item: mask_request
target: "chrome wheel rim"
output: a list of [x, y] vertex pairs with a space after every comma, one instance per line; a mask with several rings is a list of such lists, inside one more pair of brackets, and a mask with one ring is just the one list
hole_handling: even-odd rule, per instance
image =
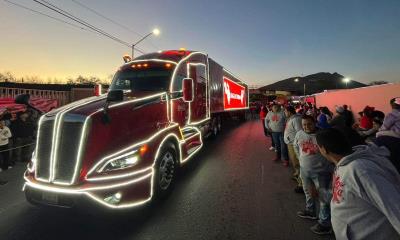
[[163, 156], [160, 162], [159, 167], [159, 185], [162, 190], [164, 190], [168, 189], [172, 182], [175, 168], [175, 165], [173, 156], [170, 152], [166, 152]]

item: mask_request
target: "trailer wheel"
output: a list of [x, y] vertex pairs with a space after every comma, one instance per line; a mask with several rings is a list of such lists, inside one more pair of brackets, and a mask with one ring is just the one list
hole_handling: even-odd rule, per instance
[[173, 146], [169, 145], [162, 147], [158, 158], [155, 164], [155, 173], [154, 192], [156, 200], [165, 197], [171, 192], [174, 185], [177, 174], [177, 161], [176, 152]]
[[222, 128], [222, 121], [220, 116], [218, 117], [217, 118], [217, 124], [218, 132], [221, 132]]
[[213, 119], [211, 123], [211, 136], [212, 138], [216, 138], [217, 136], [220, 131], [218, 117], [217, 117], [213, 118]]

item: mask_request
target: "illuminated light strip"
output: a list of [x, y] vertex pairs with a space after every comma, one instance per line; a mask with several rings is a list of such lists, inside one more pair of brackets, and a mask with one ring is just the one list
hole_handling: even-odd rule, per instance
[[101, 204], [110, 208], [117, 209], [121, 209], [125, 208], [134, 207], [145, 204], [151, 200], [151, 198], [148, 198], [144, 200], [135, 202], [134, 203], [130, 203], [118, 205], [114, 205], [110, 204], [99, 198], [95, 196], [90, 193], [84, 193], [92, 199]]
[[[81, 100], [67, 105], [60, 109], [57, 110], [59, 111], [55, 114], [54, 123], [52, 137], [52, 142], [50, 158], [50, 160], [49, 179], [38, 178], [36, 173], [35, 176], [39, 181], [45, 182], [49, 182], [53, 179], [54, 175], [53, 171], [55, 167], [54, 158], [54, 150], [55, 137], [57, 140], [58, 136], [58, 130], [60, 129], [57, 129], [58, 121], [60, 114], [62, 114], [77, 107], [81, 106], [87, 103], [90, 103], [96, 101], [101, 100], [105, 97], [89, 97], [91, 98], [83, 99]], [[40, 132], [38, 130], [37, 143], [35, 154], [37, 154], [38, 143], [39, 139]], [[40, 129], [41, 121], [39, 121], [39, 125], [38, 129]], [[44, 114], [41, 118], [45, 118]]]
[[[180, 143], [179, 139], [177, 135], [173, 133], [171, 133], [164, 137], [164, 138], [159, 145], [153, 162], [152, 169], [152, 174], [150, 192], [150, 197], [144, 200], [128, 203], [120, 205], [115, 205], [109, 204], [101, 199], [96, 197], [90, 193], [86, 193], [89, 197], [107, 207], [115, 209], [122, 208], [134, 207], [137, 206], [142, 205], [148, 202], [153, 198], [154, 192], [154, 181], [155, 173], [154, 168], [161, 148], [166, 140], [170, 139], [171, 137], [175, 137], [178, 142]], [[179, 145], [180, 159], [182, 158], [182, 152], [180, 144], [177, 145]]]
[[208, 97], [207, 95], [208, 99], [208, 116], [207, 116], [210, 120], [211, 118], [211, 98], [210, 81], [210, 70], [209, 59], [208, 54], [206, 58], [207, 60], [207, 67], [206, 65], [207, 71], [207, 89]]
[[129, 65], [136, 62], [146, 62], [150, 61], [157, 62], [162, 62], [174, 64], [175, 64], [176, 66], [177, 62], [169, 60], [161, 59], [143, 59], [139, 60], [134, 60], [124, 64], [125, 65]]
[[50, 170], [50, 177], [49, 181], [51, 182], [54, 181], [56, 172], [57, 158], [57, 153], [59, 144], [60, 134], [59, 134], [61, 127], [61, 122], [63, 121], [63, 117], [68, 110], [69, 109], [67, 109], [63, 111], [58, 113], [56, 116], [53, 128], [53, 140], [52, 142], [54, 143], [52, 147], [51, 155]]
[[129, 177], [142, 173], [148, 171], [152, 169], [152, 167], [147, 167], [149, 168], [146, 168], [132, 172], [126, 174], [122, 174], [113, 176], [101, 177], [94, 177], [86, 180], [91, 181], [98, 181], [109, 180], [122, 178]]
[[49, 191], [61, 193], [69, 193], [73, 194], [78, 193], [84, 193], [88, 191], [105, 190], [121, 187], [133, 184], [144, 180], [147, 179], [153, 175], [153, 171], [141, 177], [121, 183], [113, 184], [97, 187], [91, 187], [83, 189], [72, 189], [56, 187], [52, 187], [34, 183], [30, 181], [29, 180], [28, 178], [24, 177], [27, 185], [35, 188], [47, 191]]
[[[35, 157], [37, 160], [37, 156], [39, 143], [40, 132], [41, 124], [45, 116], [46, 115], [42, 115], [39, 120], [38, 124], [38, 128], [36, 140], [35, 153]], [[35, 174], [34, 173], [35, 178], [39, 180], [38, 176], [37, 178], [38, 161], [35, 161], [34, 165], [34, 169], [36, 169]]]
[[[50, 175], [49, 182], [55, 181], [54, 180], [56, 174], [57, 152], [59, 143], [58, 143], [60, 136], [60, 131], [62, 124], [63, 116], [68, 112], [85, 105], [88, 104], [98, 101], [102, 100], [107, 96], [101, 95], [103, 96], [96, 97], [81, 101], [75, 104], [72, 104], [67, 108], [62, 111], [58, 112], [56, 115], [53, 130], [53, 143], [50, 161]], [[56, 181], [53, 183], [64, 185], [69, 185], [73, 183], [73, 181], [69, 182], [71, 183], [66, 182]], [[77, 168], [76, 166], [80, 163], [76, 162], [75, 166], [74, 177], [76, 174]], [[54, 131], [54, 127], [57, 127], [56, 132]], [[56, 140], [54, 141], [54, 136]], [[83, 131], [84, 129], [80, 130]]]
[[99, 170], [101, 173], [107, 165], [111, 162], [125, 157], [133, 154], [137, 152], [137, 150], [132, 150], [134, 151], [129, 152], [114, 158], [112, 158], [104, 163], [102, 167]]
[[[153, 163], [152, 168], [153, 168], [152, 173], [149, 174], [137, 179], [123, 183], [106, 186], [95, 188], [90, 188], [83, 190], [78, 190], [64, 189], [45, 186], [37, 184], [31, 182], [24, 176], [26, 182], [24, 185], [24, 190], [26, 185], [42, 190], [55, 192], [71, 194], [84, 194], [88, 196], [92, 199], [103, 205], [113, 209], [133, 207], [141, 205], [146, 203], [150, 201], [154, 194], [154, 176], [155, 178], [154, 170], [155, 164], [159, 154], [160, 150], [163, 145], [165, 141], [173, 137], [180, 143], [178, 144], [180, 155], [180, 161], [181, 163], [186, 161], [198, 151], [199, 151], [202, 145], [197, 149], [188, 157], [184, 160], [182, 160], [182, 151], [181, 147], [182, 141], [180, 141], [178, 135], [171, 133], [164, 137], [164, 138], [161, 142], [157, 150]], [[152, 176], [151, 181], [150, 193], [150, 197], [144, 200], [128, 203], [120, 205], [113, 205], [109, 204], [101, 199], [86, 191], [93, 190], [101, 190], [119, 187], [139, 182], [149, 177]], [[201, 135], [201, 133], [198, 129], [193, 127], [188, 128], [196, 129]]]
[[[79, 164], [80, 164], [82, 155], [84, 139], [86, 133], [88, 122], [92, 116], [98, 112], [100, 111], [95, 111], [87, 117], [84, 123], [82, 133], [80, 138], [79, 147], [77, 158], [74, 171], [74, 174], [70, 183], [71, 184], [75, 182], [77, 176]], [[134, 100], [139, 101], [144, 99], [146, 98], [142, 98]], [[97, 179], [91, 179], [95, 181]], [[58, 184], [64, 184], [62, 183], [58, 182], [60, 183]], [[168, 103], [167, 106], [168, 108]], [[114, 178], [113, 176], [112, 178]]]
[[[140, 142], [135, 143], [132, 145], [117, 152], [107, 156], [103, 158], [98, 162], [88, 171], [87, 175], [89, 175], [93, 172], [102, 164], [110, 158], [117, 156], [124, 152], [141, 145], [145, 144], [149, 142], [162, 133], [168, 130], [177, 126], [178, 126], [178, 124], [174, 124], [161, 130], [156, 133], [147, 139], [144, 140]], [[90, 180], [90, 178], [85, 178], [88, 180]]]
[[[202, 63], [188, 63], [187, 66], [187, 77], [190, 78], [190, 67], [191, 65], [196, 66], [203, 66], [206, 68], [203, 70], [207, 71], [206, 65]], [[187, 124], [190, 124], [191, 120], [192, 110], [191, 112], [191, 107], [193, 100], [188, 103], [189, 107], [189, 115], [188, 119]], [[196, 95], [194, 91], [196, 89], [194, 85], [195, 85], [195, 82], [192, 77], [193, 88], [192, 91], [193, 96], [197, 96]], [[206, 87], [208, 86], [207, 79], [206, 80]], [[196, 68], [196, 72], [197, 74], [197, 70]], [[207, 95], [206, 96], [207, 98]]]
[[75, 181], [78, 174], [78, 168], [81, 160], [83, 148], [83, 144], [86, 133], [88, 123], [90, 119], [93, 114], [90, 114], [85, 120], [84, 124], [80, 138], [80, 140], [77, 157], [75, 166], [74, 171], [74, 173], [72, 179], [70, 183], [72, 185]]
[[76, 194], [84, 194], [96, 201], [107, 207], [112, 208], [125, 208], [132, 207], [144, 204], [152, 199], [154, 192], [154, 176], [155, 178], [154, 170], [155, 164], [159, 154], [160, 150], [163, 145], [165, 141], [173, 137], [178, 141], [178, 145], [180, 154], [180, 160], [182, 157], [181, 142], [176, 134], [171, 133], [164, 137], [164, 138], [161, 142], [158, 148], [151, 168], [153, 169], [151, 173], [135, 180], [123, 183], [112, 185], [101, 187], [102, 190], [107, 189], [124, 186], [126, 185], [135, 183], [148, 178], [148, 177], [152, 176], [151, 181], [150, 193], [150, 197], [144, 200], [128, 203], [120, 205], [112, 205], [95, 196], [90, 193], [85, 192], [91, 190], [100, 190], [100, 187], [96, 188], [90, 188], [83, 190], [78, 190], [64, 189], [45, 186], [37, 184], [31, 182], [24, 176], [26, 182], [25, 184], [32, 187], [43, 190], [48, 191], [63, 193]]
[[169, 94], [166, 94], [166, 102], [167, 114], [166, 112], [168, 122], [170, 122], [170, 118], [169, 111], [170, 111], [169, 106]]
[[202, 135], [200, 130], [198, 128], [194, 127], [187, 127], [183, 129], [185, 129], [189, 128], [190, 129], [194, 129], [199, 133], [195, 136], [200, 135], [200, 139], [199, 137], [201, 143], [197, 149], [190, 154], [184, 159], [181, 158], [181, 164], [182, 164], [186, 162], [196, 153], [203, 147]]
[[116, 107], [127, 104], [136, 102], [145, 100], [157, 97], [157, 96], [161, 96], [160, 97], [165, 94], [166, 94], [166, 92], [163, 92], [159, 93], [145, 97], [131, 100], [127, 101], [126, 101], [112, 105], [109, 107], [110, 109]]
[[[207, 57], [207, 55], [201, 52], [192, 52], [187, 56], [179, 61], [176, 67], [175, 68], [171, 78], [170, 86], [170, 90], [171, 94], [173, 91], [173, 85], [177, 71], [178, 70], [180, 65], [183, 63], [193, 55], [198, 54], [205, 55], [203, 56]], [[173, 116], [174, 109], [173, 106], [173, 100], [171, 99], [171, 119], [172, 123], [174, 121]]]

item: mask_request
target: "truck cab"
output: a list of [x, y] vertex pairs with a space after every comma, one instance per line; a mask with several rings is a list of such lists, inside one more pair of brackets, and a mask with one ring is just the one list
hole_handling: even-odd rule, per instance
[[[73, 207], [85, 201], [98, 204], [106, 208], [118, 209], [138, 206], [169, 194], [176, 179], [177, 169], [188, 161], [202, 148], [204, 137], [218, 131], [220, 112], [224, 112], [224, 103], [222, 75], [223, 69], [219, 66], [219, 80], [213, 82], [209, 70], [217, 71], [217, 64], [210, 70], [210, 60], [205, 53], [189, 51], [171, 50], [141, 56], [122, 65], [115, 74], [108, 94], [88, 98], [69, 104], [45, 114], [40, 118], [36, 148], [24, 176], [25, 180], [24, 190], [28, 201], [35, 204]], [[242, 92], [243, 110], [249, 105]], [[248, 88], [243, 84], [242, 91]]]

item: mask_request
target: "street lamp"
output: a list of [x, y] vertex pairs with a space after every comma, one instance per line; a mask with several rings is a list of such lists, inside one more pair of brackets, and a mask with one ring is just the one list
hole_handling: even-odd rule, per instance
[[132, 44], [132, 59], [134, 59], [134, 49], [136, 45], [137, 45], [145, 39], [151, 35], [155, 34], [153, 35], [158, 36], [160, 34], [160, 30], [158, 28], [154, 28], [156, 29], [153, 29], [153, 31], [149, 33], [136, 42], [137, 43]]
[[346, 90], [348, 86], [348, 84], [350, 81], [350, 79], [348, 78], [344, 78], [343, 81], [346, 85]]
[[[307, 95], [306, 94], [306, 84], [304, 80], [303, 85], [303, 96]], [[293, 80], [295, 81], [293, 82], [299, 82], [299, 79], [297, 78]]]

